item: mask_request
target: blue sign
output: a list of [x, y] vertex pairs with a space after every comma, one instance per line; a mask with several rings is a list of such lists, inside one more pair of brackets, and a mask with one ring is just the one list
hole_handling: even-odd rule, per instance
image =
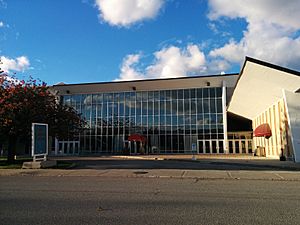
[[33, 138], [32, 154], [33, 156], [40, 155], [47, 155], [48, 151], [48, 125], [46, 124], [42, 124], [34, 123], [32, 124]]

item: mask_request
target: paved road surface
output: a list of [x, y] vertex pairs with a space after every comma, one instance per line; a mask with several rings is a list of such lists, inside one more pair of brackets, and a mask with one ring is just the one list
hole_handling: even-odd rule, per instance
[[5, 176], [0, 178], [0, 225], [21, 225], [26, 224], [30, 225], [39, 224], [44, 225], [65, 224], [69, 225], [84, 224], [125, 224], [132, 225], [139, 224], [143, 225], [150, 224], [170, 224], [174, 225], [181, 224], [226, 224], [230, 225], [239, 224], [299, 224], [300, 218], [300, 182], [294, 181], [248, 180], [173, 179], [165, 178], [130, 178], [120, 177], [116, 178], [110, 177], [71, 177]]
[[[263, 161], [256, 163], [246, 160], [241, 161], [233, 160], [217, 160], [203, 159], [198, 161], [184, 160], [179, 161], [177, 160], [152, 160], [130, 159], [126, 159], [98, 158], [91, 158], [87, 159], [80, 157], [68, 160], [76, 163], [76, 169], [94, 169], [98, 170], [109, 169], [178, 169], [201, 170], [271, 170], [299, 170], [300, 168], [296, 167], [295, 168], [291, 167], [287, 168], [278, 161], [277, 164], [271, 164], [267, 161]], [[67, 158], [62, 158], [63, 160], [67, 160]]]

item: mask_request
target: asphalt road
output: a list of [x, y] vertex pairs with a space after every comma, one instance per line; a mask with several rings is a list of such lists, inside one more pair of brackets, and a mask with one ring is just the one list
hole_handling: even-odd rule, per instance
[[300, 183], [295, 181], [233, 180], [214, 180], [146, 178], [70, 177], [9, 176], [0, 178], [0, 225], [32, 225], [39, 224], [44, 225], [65, 224], [69, 225], [84, 224], [123, 224], [134, 225], [139, 224], [143, 225], [148, 224], [170, 224], [174, 225], [181, 224], [226, 224], [230, 225], [239, 224], [299, 224], [300, 218]]

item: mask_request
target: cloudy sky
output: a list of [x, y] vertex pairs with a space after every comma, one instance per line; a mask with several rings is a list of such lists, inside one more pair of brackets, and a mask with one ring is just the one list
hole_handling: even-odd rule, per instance
[[1, 68], [9, 74], [14, 74], [21, 79], [30, 75], [51, 84], [60, 82], [71, 83], [173, 77], [216, 74], [238, 72], [246, 55], [300, 71], [300, 4], [298, 0], [141, 0], [0, 0], [0, 55], [2, 63]]

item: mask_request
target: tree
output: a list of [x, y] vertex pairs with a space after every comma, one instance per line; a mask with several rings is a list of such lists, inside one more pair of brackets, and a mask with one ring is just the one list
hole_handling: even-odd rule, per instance
[[60, 104], [54, 94], [52, 94], [49, 88], [44, 82], [36, 81], [31, 78], [27, 81], [19, 81], [15, 79], [8, 78], [3, 72], [0, 76], [0, 137], [5, 138], [8, 144], [8, 162], [12, 162], [16, 153], [16, 145], [17, 141], [25, 143], [31, 138], [31, 129], [32, 123], [47, 123], [49, 127], [49, 135], [61, 139], [66, 139], [72, 137], [80, 132], [84, 128], [85, 122], [75, 110], [71, 107]]

